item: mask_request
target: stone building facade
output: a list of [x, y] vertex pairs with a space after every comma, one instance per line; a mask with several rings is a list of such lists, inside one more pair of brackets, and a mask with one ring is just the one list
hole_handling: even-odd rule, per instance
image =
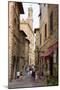
[[[49, 4], [40, 4], [40, 27], [39, 31], [40, 35], [38, 36], [40, 36], [38, 40], [39, 40], [40, 44], [39, 51], [39, 71], [40, 75], [42, 75], [47, 76], [45, 75], [50, 76], [54, 77], [52, 76], [57, 77], [58, 75], [57, 71], [58, 73], [58, 5], [54, 4], [55, 5]], [[36, 32], [37, 34], [37, 31]], [[37, 41], [36, 42], [37, 44]]]
[[40, 37], [39, 28], [35, 28], [34, 30], [35, 36], [35, 70], [38, 71], [39, 71], [39, 54], [40, 42]]
[[20, 49], [19, 58], [19, 71], [22, 72], [24, 71], [25, 63], [25, 47], [26, 39], [25, 39], [27, 35], [22, 31], [20, 31], [20, 39], [19, 37], [20, 41], [19, 51]]
[[23, 30], [26, 34], [27, 35], [29, 42], [30, 40], [29, 49], [29, 65], [35, 64], [34, 63], [34, 34], [30, 27], [28, 23], [24, 21], [21, 21], [20, 27], [22, 31]]
[[28, 10], [28, 16], [27, 21], [29, 24], [32, 30], [33, 28], [33, 11], [32, 7], [29, 7]]
[[[20, 14], [24, 14], [24, 12], [23, 7], [21, 2], [14, 2], [12, 1], [8, 3], [9, 13], [9, 27], [8, 25], [9, 33], [9, 48], [8, 46], [9, 50], [9, 60], [8, 65], [9, 63], [8, 74], [9, 72], [8, 79], [9, 81], [13, 79], [16, 79], [16, 75], [18, 70], [19, 72], [24, 65], [20, 64], [20, 62], [23, 63], [21, 61], [25, 62], [23, 60], [24, 60], [25, 53], [24, 52], [25, 48], [24, 50], [25, 46], [25, 42], [24, 44], [26, 35], [23, 31], [20, 31], [20, 21], [19, 17], [20, 19]], [[21, 47], [22, 45], [22, 49]], [[22, 60], [20, 59], [24, 59]]]
[[25, 67], [29, 65], [29, 46], [30, 42], [26, 36], [25, 41]]
[[42, 60], [44, 59], [40, 57], [41, 53], [42, 54], [47, 50], [48, 46], [46, 42], [48, 39], [49, 34], [48, 23], [48, 5], [46, 4], [40, 4], [40, 31], [39, 29], [40, 37], [40, 48], [39, 59], [40, 59], [39, 62], [40, 67], [39, 68], [40, 74], [41, 76], [43, 72], [45, 75], [45, 70], [46, 72], [45, 67], [46, 67], [45, 64], [45, 60]]
[[30, 43], [29, 46], [29, 65], [33, 65], [32, 64], [34, 65], [35, 64], [35, 60], [34, 57], [35, 57], [34, 54], [35, 56], [34, 51], [34, 33], [32, 29], [33, 25], [31, 24], [33, 23], [32, 20], [33, 18], [31, 13], [33, 13], [32, 10], [31, 6], [28, 10], [28, 18], [25, 20], [22, 19], [20, 23], [20, 29], [24, 31], [25, 32]]

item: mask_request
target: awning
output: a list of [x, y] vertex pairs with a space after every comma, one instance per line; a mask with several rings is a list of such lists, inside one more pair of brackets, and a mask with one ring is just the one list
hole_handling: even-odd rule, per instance
[[40, 53], [40, 57], [47, 57], [53, 53], [54, 51], [54, 49], [55, 51], [58, 46], [58, 43], [55, 43], [55, 44], [49, 47], [47, 51], [48, 52], [42, 53]]
[[52, 52], [52, 48], [51, 50], [46, 52], [42, 54], [40, 54], [40, 57], [45, 57], [49, 56]]
[[50, 52], [51, 48], [53, 52], [58, 46], [58, 42], [57, 42], [48, 48]]

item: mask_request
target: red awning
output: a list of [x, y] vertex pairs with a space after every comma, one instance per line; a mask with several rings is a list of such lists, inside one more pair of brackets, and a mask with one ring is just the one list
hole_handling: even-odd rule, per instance
[[49, 56], [52, 52], [52, 50], [48, 51], [47, 52], [40, 55], [40, 57], [45, 57]]
[[51, 52], [52, 54], [57, 47], [58, 47], [58, 43], [55, 43], [55, 44], [48, 48], [47, 52], [43, 53], [40, 53], [40, 57], [46, 57], [50, 55], [51, 55]]
[[58, 43], [57, 42], [48, 48], [50, 52], [51, 48], [53, 52], [58, 46]]

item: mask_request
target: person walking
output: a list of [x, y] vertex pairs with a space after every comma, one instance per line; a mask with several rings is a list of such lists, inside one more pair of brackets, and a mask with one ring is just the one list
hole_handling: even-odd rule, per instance
[[18, 71], [17, 71], [17, 78], [18, 80], [20, 76], [20, 72]]
[[29, 70], [30, 78], [32, 77], [32, 69]]
[[24, 76], [23, 77], [23, 72], [21, 70], [20, 75], [20, 79], [23, 80]]
[[37, 72], [36, 71], [35, 80], [39, 79], [38, 78]]
[[32, 79], [35, 80], [35, 70], [32, 70]]

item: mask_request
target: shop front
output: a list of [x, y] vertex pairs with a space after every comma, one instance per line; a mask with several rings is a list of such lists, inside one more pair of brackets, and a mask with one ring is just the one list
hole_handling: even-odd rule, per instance
[[58, 44], [56, 42], [55, 44], [48, 48], [46, 52], [42, 53], [40, 53], [40, 72], [41, 72], [45, 73], [43, 74], [49, 76], [55, 76], [53, 77], [58, 76], [58, 72], [57, 74], [58, 68]]

